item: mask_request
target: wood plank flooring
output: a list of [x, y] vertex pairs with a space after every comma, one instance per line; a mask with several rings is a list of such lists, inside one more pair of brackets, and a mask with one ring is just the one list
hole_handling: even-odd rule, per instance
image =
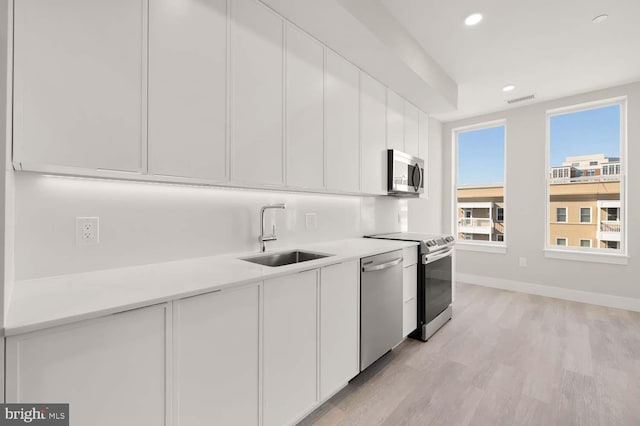
[[608, 308], [458, 283], [453, 319], [426, 343], [409, 339], [357, 377], [343, 390], [302, 421], [302, 425], [546, 425], [640, 425], [640, 313]]

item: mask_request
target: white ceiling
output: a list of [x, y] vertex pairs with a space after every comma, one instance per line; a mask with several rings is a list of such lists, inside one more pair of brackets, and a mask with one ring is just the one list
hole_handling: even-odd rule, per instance
[[[423, 48], [459, 85], [458, 111], [435, 115], [440, 120], [449, 121], [508, 108], [505, 100], [535, 94], [537, 101], [550, 99], [640, 80], [640, 0], [459, 0], [453, 1], [431, 0], [380, 0], [390, 13], [402, 24]], [[465, 17], [474, 12], [483, 13], [484, 20], [475, 27], [466, 27], [463, 22]], [[610, 18], [599, 24], [592, 24], [592, 18], [606, 12]], [[503, 93], [501, 88], [509, 83], [517, 86], [513, 92]], [[533, 101], [526, 101], [513, 106], [520, 106]]]

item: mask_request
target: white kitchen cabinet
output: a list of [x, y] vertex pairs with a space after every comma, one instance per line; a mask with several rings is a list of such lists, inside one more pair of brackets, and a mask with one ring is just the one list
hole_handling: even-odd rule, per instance
[[283, 45], [284, 27], [284, 19], [256, 0], [231, 0], [230, 89], [230, 157], [231, 179], [236, 182], [264, 185], [283, 185], [283, 89], [284, 49]]
[[359, 332], [360, 328], [359, 297], [359, 260], [322, 268], [321, 273], [320, 296], [320, 400], [324, 400], [332, 395], [342, 387], [359, 372]]
[[360, 133], [361, 155], [361, 192], [369, 194], [387, 194], [387, 188], [386, 116], [386, 88], [376, 80], [364, 73], [360, 73]]
[[328, 189], [349, 192], [359, 192], [360, 186], [359, 118], [359, 70], [350, 63], [327, 48], [325, 62], [325, 131], [326, 157], [326, 185]]
[[216, 424], [225, 425], [258, 425], [259, 347], [259, 287], [255, 284], [243, 287], [227, 289], [174, 302], [173, 401], [174, 425], [179, 426], [190, 426]]
[[419, 110], [409, 102], [405, 101], [404, 104], [404, 152], [419, 158], [419, 146], [420, 142], [419, 135]]
[[324, 184], [324, 142], [323, 77], [324, 49], [323, 45], [293, 25], [288, 25], [286, 39], [286, 132], [285, 136], [286, 144], [286, 182], [288, 186], [308, 188], [322, 188]]
[[405, 337], [417, 327], [417, 280], [418, 264], [419, 260], [417, 256], [417, 247], [408, 247], [403, 250], [403, 335]]
[[166, 365], [168, 306], [163, 304], [96, 319], [15, 336], [7, 337], [6, 369], [6, 401], [14, 403], [53, 402], [70, 403], [72, 425], [111, 426], [115, 425], [130, 426], [160, 426], [166, 424], [165, 414], [166, 386], [165, 371]]
[[312, 409], [317, 401], [317, 270], [313, 270], [264, 281], [264, 299], [263, 328], [264, 332], [263, 367], [263, 426], [279, 426], [293, 423]]
[[216, 181], [226, 180], [226, 90], [227, 50], [227, 21], [226, 0], [181, 0], [178, 6], [174, 0], [152, 0], [149, 5], [149, 131], [149, 174], [195, 178]]
[[404, 99], [390, 89], [387, 89], [387, 149], [395, 149], [404, 152]]
[[13, 137], [14, 163], [25, 169], [61, 168], [88, 169], [103, 169], [133, 172], [144, 172], [146, 168], [146, 30], [146, 0], [22, 0], [15, 2], [14, 29], [14, 132]]
[[419, 157], [424, 160], [425, 168], [423, 176], [424, 182], [423, 181], [424, 193], [420, 195], [420, 198], [429, 198], [429, 184], [430, 180], [429, 177], [430, 173], [429, 152], [428, 121], [429, 119], [426, 113], [419, 111]]

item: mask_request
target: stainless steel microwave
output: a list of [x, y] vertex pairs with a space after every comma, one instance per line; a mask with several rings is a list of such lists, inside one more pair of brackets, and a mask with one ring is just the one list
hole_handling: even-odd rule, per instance
[[390, 148], [387, 152], [388, 156], [388, 175], [387, 179], [388, 191], [389, 195], [402, 196], [418, 196], [424, 192], [425, 175], [424, 160]]

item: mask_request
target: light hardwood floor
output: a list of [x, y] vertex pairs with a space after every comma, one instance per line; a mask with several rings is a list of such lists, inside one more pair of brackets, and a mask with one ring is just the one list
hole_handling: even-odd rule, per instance
[[458, 283], [453, 319], [426, 343], [408, 339], [351, 382], [348, 386], [305, 419], [302, 425], [620, 425], [640, 425], [640, 313], [626, 311]]

